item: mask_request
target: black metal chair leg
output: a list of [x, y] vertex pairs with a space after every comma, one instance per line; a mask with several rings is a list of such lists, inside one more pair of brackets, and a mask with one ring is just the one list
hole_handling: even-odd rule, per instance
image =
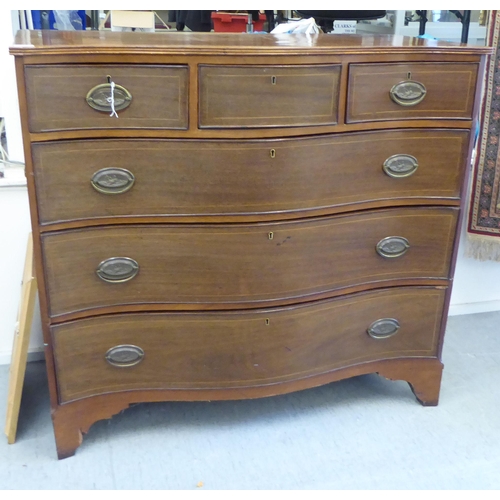
[[462, 28], [461, 43], [467, 43], [468, 39], [469, 32], [469, 28], [471, 16], [471, 10], [463, 10], [463, 14], [457, 10], [450, 10], [460, 21], [462, 24]]
[[98, 10], [91, 10], [91, 30], [98, 30], [99, 28], [99, 19]]
[[471, 16], [471, 10], [465, 10], [463, 16], [461, 20], [462, 24], [462, 30], [461, 43], [467, 43], [469, 34], [469, 28]]
[[426, 16], [427, 11], [425, 10], [417, 10], [416, 12], [419, 17], [419, 36], [425, 35], [425, 31], [426, 23], [428, 20]]

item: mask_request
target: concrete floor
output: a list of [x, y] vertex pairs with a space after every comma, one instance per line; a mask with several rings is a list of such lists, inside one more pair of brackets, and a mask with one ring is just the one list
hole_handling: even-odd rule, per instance
[[[251, 401], [196, 403], [164, 403], [136, 405], [109, 420], [96, 423], [90, 430], [74, 457], [57, 462], [50, 415], [47, 385], [43, 362], [29, 363], [16, 445], [7, 445], [5, 438], [0, 440], [0, 489], [154, 489], [177, 490], [201, 489], [236, 490], [263, 489], [500, 489], [500, 312], [453, 317], [449, 319], [443, 359], [445, 365], [439, 407], [425, 408], [419, 405], [405, 382], [392, 382], [374, 375], [363, 376], [288, 395]], [[7, 392], [8, 366], [0, 366], [0, 415], [5, 415]]]

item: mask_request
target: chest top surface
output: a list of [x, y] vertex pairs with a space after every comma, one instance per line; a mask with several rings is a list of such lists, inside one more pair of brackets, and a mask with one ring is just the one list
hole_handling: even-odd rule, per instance
[[89, 53], [100, 53], [104, 54], [112, 52], [139, 53], [204, 54], [236, 54], [240, 53], [253, 54], [340, 54], [345, 53], [360, 54], [389, 53], [400, 52], [480, 54], [491, 53], [492, 48], [395, 35], [331, 35], [283, 34], [189, 33], [158, 33], [38, 30], [32, 31], [22, 30], [17, 33], [11, 53], [15, 55]]

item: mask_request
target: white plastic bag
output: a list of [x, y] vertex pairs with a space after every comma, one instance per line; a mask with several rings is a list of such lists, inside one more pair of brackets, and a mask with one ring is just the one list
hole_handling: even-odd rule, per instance
[[82, 30], [83, 28], [81, 19], [76, 10], [53, 10], [55, 20], [54, 29], [67, 31], [70, 30]]
[[286, 23], [279, 24], [270, 32], [274, 34], [287, 33], [302, 33], [313, 34], [322, 33], [322, 30], [317, 26], [314, 18], [307, 19], [303, 19], [296, 21], [290, 21]]

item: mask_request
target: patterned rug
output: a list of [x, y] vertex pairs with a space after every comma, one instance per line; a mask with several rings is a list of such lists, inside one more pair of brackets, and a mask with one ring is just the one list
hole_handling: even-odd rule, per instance
[[466, 247], [466, 255], [481, 260], [495, 260], [500, 261], [500, 44], [500, 11], [490, 11], [490, 18], [487, 36], [487, 45], [497, 48], [495, 54], [488, 57], [481, 115], [482, 119], [472, 185], [469, 211], [468, 232], [468, 239]]

